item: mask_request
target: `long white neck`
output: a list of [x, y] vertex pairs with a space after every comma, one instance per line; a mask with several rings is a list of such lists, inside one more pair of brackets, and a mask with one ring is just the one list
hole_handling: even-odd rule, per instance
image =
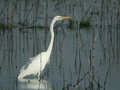
[[[50, 55], [52, 51], [54, 39], [54, 30], [53, 32], [54, 25], [56, 21], [54, 18], [50, 26], [50, 28], [51, 38], [50, 43], [46, 52], [47, 52], [47, 57], [51, 57], [50, 56]], [[49, 58], [48, 58], [48, 59], [49, 59]]]

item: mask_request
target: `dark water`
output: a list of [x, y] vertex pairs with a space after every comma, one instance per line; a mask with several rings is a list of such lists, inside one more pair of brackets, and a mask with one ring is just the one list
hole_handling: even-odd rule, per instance
[[[119, 79], [120, 73], [120, 67], [119, 63], [120, 57], [119, 52], [120, 54], [120, 5], [119, 7], [120, 1], [118, 0], [109, 0], [111, 1], [105, 0], [0, 0], [0, 90], [78, 90], [82, 89], [83, 90], [119, 90], [120, 88], [119, 84], [120, 78]], [[46, 72], [43, 80], [39, 81], [35, 79], [29, 80], [17, 80], [17, 75], [21, 67], [27, 62], [28, 62], [29, 58], [34, 56], [47, 49], [50, 39], [50, 33], [48, 28], [53, 17], [58, 15], [69, 16], [73, 18], [72, 24], [68, 21], [58, 22], [55, 27], [55, 39], [52, 54], [50, 59], [50, 63], [46, 66], [45, 70]], [[86, 23], [90, 23], [90, 25], [86, 25]], [[81, 26], [80, 21], [82, 24], [84, 26]]]

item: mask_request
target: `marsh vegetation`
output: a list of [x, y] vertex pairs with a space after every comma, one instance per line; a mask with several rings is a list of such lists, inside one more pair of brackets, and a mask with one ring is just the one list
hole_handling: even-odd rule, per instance
[[[1, 0], [0, 3], [0, 90], [36, 90], [40, 89], [49, 90], [105, 90], [116, 90], [120, 89], [119, 83], [120, 67], [119, 63], [120, 57], [120, 14], [120, 10], [119, 6], [120, 2], [119, 0], [85, 0]], [[72, 16], [72, 21], [63, 21], [56, 24], [55, 29], [55, 39], [54, 46], [50, 60], [50, 63], [46, 67], [45, 72], [44, 70], [43, 80], [39, 81], [35, 79], [29, 81], [18, 81], [17, 76], [21, 67], [27, 62], [28, 62], [29, 58], [34, 56], [38, 54], [43, 51], [45, 51], [48, 46], [50, 38], [49, 26], [52, 18], [57, 15], [68, 16]]]

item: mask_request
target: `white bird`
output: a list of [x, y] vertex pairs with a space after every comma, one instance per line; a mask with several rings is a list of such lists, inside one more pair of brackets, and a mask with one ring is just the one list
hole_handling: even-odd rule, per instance
[[41, 52], [41, 53], [34, 57], [30, 58], [30, 63], [28, 64], [26, 64], [22, 67], [18, 76], [18, 79], [23, 79], [25, 76], [33, 74], [34, 75], [38, 75], [38, 79], [40, 76], [41, 71], [43, 71], [43, 70], [48, 62], [49, 62], [51, 53], [52, 51], [54, 40], [54, 28], [53, 30], [54, 26], [54, 23], [55, 25], [56, 21], [63, 20], [73, 19], [71, 17], [59, 16], [55, 16], [53, 19], [51, 24], [50, 27], [51, 38], [50, 43], [47, 50], [45, 52]]

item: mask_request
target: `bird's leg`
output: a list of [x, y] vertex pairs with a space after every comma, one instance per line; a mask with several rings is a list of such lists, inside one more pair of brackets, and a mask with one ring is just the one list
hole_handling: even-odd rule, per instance
[[40, 72], [38, 72], [37, 74], [37, 78], [40, 82]]

